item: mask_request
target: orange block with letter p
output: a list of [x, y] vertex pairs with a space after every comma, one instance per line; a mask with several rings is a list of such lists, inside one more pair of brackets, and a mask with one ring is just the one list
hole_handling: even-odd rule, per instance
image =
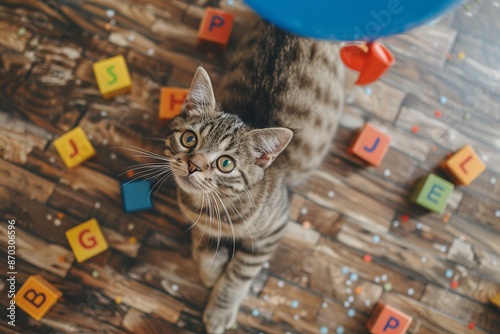
[[47, 281], [40, 275], [34, 275], [29, 277], [17, 293], [15, 297], [16, 305], [36, 320], [40, 320], [50, 309], [54, 305], [57, 303], [58, 299], [62, 296], [62, 292], [60, 291]]
[[198, 36], [198, 41], [207, 41], [226, 46], [229, 40], [233, 25], [234, 21], [234, 14], [218, 9], [211, 7], [207, 7], [199, 27]]
[[72, 130], [66, 133], [54, 141], [54, 146], [68, 168], [74, 167], [80, 164], [94, 155], [96, 154], [94, 148], [88, 139], [85, 133], [81, 127], [77, 127]]
[[354, 140], [352, 144], [348, 149], [348, 153], [358, 156], [372, 165], [379, 166], [388, 150], [391, 139], [388, 135], [382, 132], [370, 123], [366, 123]]
[[440, 164], [441, 168], [451, 176], [457, 185], [467, 185], [474, 181], [486, 168], [485, 164], [481, 160], [470, 145], [466, 145], [451, 157]]
[[366, 325], [369, 330], [371, 334], [404, 334], [408, 329], [412, 321], [412, 318], [406, 314], [391, 306], [381, 302], [379, 302], [375, 308], [371, 316]]
[[183, 105], [188, 93], [189, 89], [170, 87], [165, 87], [161, 89], [160, 105], [159, 110], [159, 118], [162, 120], [170, 120], [174, 118], [180, 114]]
[[104, 237], [96, 219], [91, 219], [83, 223], [66, 231], [66, 236], [77, 261], [82, 262], [90, 258], [103, 252], [108, 249], [108, 245]]

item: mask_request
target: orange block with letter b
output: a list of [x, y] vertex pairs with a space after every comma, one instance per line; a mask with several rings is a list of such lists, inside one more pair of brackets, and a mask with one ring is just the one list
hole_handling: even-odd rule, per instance
[[96, 219], [91, 219], [77, 226], [66, 231], [66, 236], [77, 261], [82, 262], [90, 258], [103, 252], [108, 249], [108, 245], [104, 237]]
[[211, 7], [207, 7], [199, 27], [198, 36], [199, 41], [207, 41], [219, 44], [223, 46], [226, 46], [229, 40], [233, 25], [234, 21], [234, 14], [218, 9]]
[[391, 139], [389, 136], [378, 129], [370, 123], [366, 123], [354, 140], [352, 144], [348, 149], [348, 153], [358, 156], [372, 165], [379, 166], [388, 151]]
[[81, 127], [77, 127], [66, 133], [54, 141], [54, 146], [68, 168], [75, 167], [91, 157], [95, 155], [95, 150]]
[[366, 325], [369, 330], [371, 334], [404, 334], [408, 329], [412, 321], [411, 317], [404, 313], [391, 306], [381, 302], [379, 302], [375, 308], [371, 316]]
[[160, 105], [159, 110], [159, 118], [162, 120], [170, 120], [174, 118], [180, 114], [183, 105], [188, 93], [188, 89], [171, 87], [165, 87], [161, 89]]
[[440, 164], [441, 168], [449, 174], [457, 185], [467, 185], [474, 181], [486, 168], [485, 165], [470, 145], [466, 145], [452, 156]]
[[29, 277], [17, 293], [15, 297], [16, 305], [36, 320], [40, 320], [50, 309], [54, 305], [57, 303], [58, 299], [62, 296], [62, 292], [60, 291], [47, 281], [40, 275], [34, 275]]

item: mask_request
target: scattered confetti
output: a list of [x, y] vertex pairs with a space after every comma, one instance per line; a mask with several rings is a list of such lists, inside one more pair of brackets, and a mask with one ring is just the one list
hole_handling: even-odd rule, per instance
[[363, 261], [366, 263], [370, 263], [372, 260], [372, 259], [371, 255], [367, 254], [366, 253], [363, 257]]
[[459, 285], [458, 281], [454, 280], [450, 283], [450, 287], [453, 289], [457, 289], [459, 286]]
[[387, 274], [384, 274], [380, 276], [381, 280], [382, 281], [384, 282], [388, 280], [388, 275]]
[[345, 282], [347, 286], [351, 286], [352, 285], [352, 281], [348, 279], [349, 280], [345, 280], [347, 281]]
[[352, 282], [356, 282], [357, 281], [359, 277], [358, 274], [354, 273], [352, 273], [351, 272], [350, 279]]
[[101, 206], [100, 202], [95, 202], [94, 207], [95, 209], [99, 209]]
[[343, 326], [338, 326], [336, 329], [336, 334], [344, 334], [345, 332], [345, 330]]
[[411, 132], [415, 134], [417, 134], [419, 131], [419, 127], [415, 125], [411, 127]]
[[365, 304], [366, 307], [370, 307], [371, 305], [371, 301], [369, 300], [365, 300], [364, 304]]
[[57, 218], [54, 220], [54, 225], [56, 226], [60, 226], [61, 224], [61, 220]]
[[418, 230], [422, 230], [423, 226], [423, 224], [419, 222], [419, 223], [416, 224], [416, 229]]
[[264, 270], [265, 269], [268, 269], [270, 266], [269, 262], [266, 261], [263, 265]]
[[104, 25], [104, 27], [106, 30], [110, 30], [111, 28], [111, 24], [107, 23]]
[[323, 307], [321, 308], [327, 308], [328, 307], [328, 303], [327, 302], [323, 302], [321, 306]]
[[105, 12], [107, 17], [110, 18], [114, 17], [115, 14], [115, 10], [111, 9], [107, 9]]
[[374, 243], [378, 243], [382, 240], [381, 239], [379, 235], [373, 235], [372, 238], [372, 242]]
[[227, 0], [227, 5], [232, 6], [234, 5], [234, 0]]
[[348, 309], [347, 314], [348, 317], [351, 318], [352, 318], [356, 315], [356, 311], [353, 309]]
[[349, 296], [347, 301], [350, 303], [353, 303], [355, 299], [352, 295], [350, 296]]
[[443, 216], [442, 220], [444, 223], [448, 223], [449, 220], [451, 216], [451, 213], [447, 213]]
[[409, 220], [409, 216], [407, 215], [402, 215], [400, 218], [401, 221], [404, 222], [408, 222]]
[[345, 266], [342, 266], [341, 269], [341, 273], [345, 275], [349, 274], [350, 270], [349, 271], [349, 267]]
[[447, 98], [445, 96], [441, 96], [439, 100], [439, 102], [443, 105], [447, 104]]
[[445, 277], [448, 278], [452, 278], [454, 273], [452, 269], [447, 269], [445, 272]]
[[495, 177], [491, 177], [490, 182], [492, 185], [495, 185], [497, 181]]
[[469, 321], [468, 328], [468, 329], [472, 330], [475, 329], [475, 322], [471, 321], [470, 323]]
[[350, 308], [351, 305], [352, 304], [347, 301], [346, 301], [343, 303], [345, 309], [346, 308]]
[[500, 210], [496, 210], [495, 212], [495, 216], [498, 217], [500, 217]]
[[409, 288], [407, 291], [407, 293], [410, 297], [411, 296], [414, 294], [415, 290], [413, 288]]
[[465, 120], [469, 120], [471, 117], [471, 113], [469, 112], [465, 112], [463, 115], [463, 119]]
[[457, 55], [457, 58], [460, 60], [464, 60], [466, 58], [466, 54], [462, 51], [459, 51]]
[[331, 198], [333, 198], [335, 196], [335, 192], [333, 191], [329, 191], [328, 193], [328, 197]]
[[358, 286], [354, 289], [354, 293], [357, 295], [359, 295], [363, 292], [363, 288], [362, 286]]
[[238, 327], [238, 323], [236, 322], [234, 322], [231, 327], [232, 330], [236, 330]]
[[277, 283], [277, 285], [279, 288], [283, 288], [284, 286], [284, 282], [281, 280], [280, 279]]
[[126, 174], [127, 176], [127, 177], [131, 178], [135, 173], [133, 170], [129, 170], [129, 172], [128, 170]]
[[384, 171], [384, 175], [385, 177], [389, 177], [391, 174], [391, 170], [389, 169], [385, 169]]
[[372, 93], [373, 92], [371, 87], [367, 86], [369, 87], [364, 88], [366, 89], [364, 90], [366, 95], [370, 96]]
[[109, 23], [112, 27], [113, 26], [117, 23], [116, 22], [113, 18], [112, 21], [111, 19]]
[[107, 117], [107, 112], [103, 110], [103, 111], [100, 112], [101, 117]]
[[251, 314], [253, 315], [251, 316], [258, 317], [260, 315], [260, 311], [257, 309], [253, 309]]
[[426, 258], [428, 257], [422, 257], [421, 260], [422, 263], [426, 263], [428, 259]]
[[400, 224], [398, 220], [394, 220], [392, 223], [393, 227], [397, 227], [395, 228], [399, 227]]
[[442, 112], [438, 110], [436, 110], [434, 114], [436, 118], [441, 119], [442, 117]]
[[302, 226], [306, 229], [310, 229], [312, 225], [311, 224], [309, 221], [304, 221], [302, 224]]
[[445, 245], [441, 245], [440, 247], [440, 251], [443, 253], [446, 253], [447, 251], [447, 247]]
[[130, 34], [127, 39], [128, 39], [129, 42], [131, 42], [135, 41], [135, 35], [134, 34]]
[[155, 54], [155, 50], [152, 48], [148, 48], [147, 53], [149, 56], [153, 56]]
[[290, 302], [290, 307], [296, 309], [299, 307], [299, 301], [295, 300], [294, 300]]
[[18, 36], [22, 37], [23, 36], [26, 34], [26, 28], [24, 27], [20, 27], [17, 32]]
[[386, 282], [383, 286], [384, 290], [387, 291], [391, 291], [392, 289], [392, 284], [388, 282]]
[[297, 314], [296, 314], [293, 316], [294, 320], [299, 320], [300, 318], [301, 317]]
[[118, 296], [119, 297], [116, 297], [114, 301], [115, 301], [116, 304], [121, 304], [122, 302], [122, 298]]
[[58, 262], [63, 263], [67, 261], [66, 257], [64, 255], [60, 255], [58, 258]]
[[345, 291], [345, 293], [349, 295], [350, 294], [352, 293], [352, 289], [350, 288], [346, 288]]
[[57, 218], [62, 219], [64, 218], [64, 214], [60, 212], [59, 212], [56, 214]]
[[302, 215], [306, 215], [308, 213], [308, 209], [306, 207], [302, 207], [300, 210], [300, 214]]
[[57, 161], [56, 160], [54, 157], [50, 157], [49, 162], [53, 164]]
[[378, 276], [376, 276], [374, 280], [375, 280], [376, 283], [380, 283], [380, 277]]
[[115, 153], [111, 153], [110, 155], [110, 159], [115, 160], [117, 156], [116, 155]]
[[127, 225], [127, 229], [130, 231], [134, 229], [135, 227], [133, 223], [131, 223]]
[[269, 301], [269, 295], [267, 294], [266, 293], [263, 297], [263, 299], [267, 301], [268, 299]]
[[178, 291], [179, 289], [178, 285], [177, 284], [173, 284], [172, 287], [171, 287], [174, 292]]
[[128, 238], [128, 243], [131, 244], [136, 244], [137, 242], [137, 238], [134, 236], [132, 236]]
[[102, 142], [103, 145], [107, 145], [108, 144], [108, 140], [107, 139], [103, 139]]
[[320, 334], [328, 334], [329, 330], [326, 326], [322, 326], [320, 329]]
[[93, 270], [91, 274], [93, 278], [98, 278], [99, 276], [99, 271], [95, 270]]

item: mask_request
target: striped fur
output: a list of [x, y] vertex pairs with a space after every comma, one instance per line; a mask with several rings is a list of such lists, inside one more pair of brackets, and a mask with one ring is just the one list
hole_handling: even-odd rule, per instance
[[201, 67], [197, 70], [181, 115], [172, 121], [166, 140], [165, 153], [178, 186], [179, 207], [192, 227], [193, 255], [199, 262], [199, 273], [204, 284], [212, 289], [204, 314], [204, 321], [208, 333], [221, 333], [234, 323], [239, 307], [253, 279], [259, 272], [263, 263], [269, 260], [285, 231], [289, 216], [289, 203], [286, 186], [301, 179], [319, 165], [328, 150], [337, 126], [343, 104], [343, 74], [338, 55], [338, 45], [299, 38], [260, 21], [248, 32], [228, 66], [228, 70], [220, 85], [220, 106], [216, 102], [208, 74]]

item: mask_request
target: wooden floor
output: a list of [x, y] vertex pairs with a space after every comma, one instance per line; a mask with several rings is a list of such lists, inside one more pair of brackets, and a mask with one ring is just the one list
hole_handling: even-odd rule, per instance
[[[205, 6], [218, 1], [186, 0], [52, 0], [0, 0], [0, 227], [2, 264], [6, 258], [6, 227], [8, 219], [15, 219], [17, 227], [17, 288], [31, 275], [39, 272], [64, 293], [62, 300], [40, 321], [35, 321], [18, 309], [16, 327], [8, 326], [2, 312], [0, 333], [203, 333], [200, 318], [208, 292], [199, 282], [195, 265], [190, 257], [190, 239], [176, 205], [174, 185], [165, 185], [156, 193], [154, 211], [126, 215], [122, 208], [119, 181], [127, 178], [123, 173], [132, 165], [148, 161], [121, 148], [130, 144], [161, 154], [163, 125], [156, 120], [161, 85], [188, 87], [197, 64], [204, 64], [216, 84], [250, 14], [238, 1], [220, 1], [220, 6], [236, 14], [236, 24], [229, 48], [224, 55], [198, 50], [195, 36]], [[471, 2], [436, 22], [408, 34], [387, 39], [385, 43], [395, 54], [398, 62], [382, 80], [366, 88], [348, 86], [345, 116], [327, 160], [309, 182], [294, 189], [290, 229], [278, 253], [257, 279], [238, 316], [238, 327], [229, 333], [334, 333], [341, 325], [347, 334], [368, 332], [363, 327], [377, 301], [386, 301], [414, 317], [409, 333], [500, 333], [500, 311], [487, 302], [500, 289], [500, 9], [498, 0]], [[431, 214], [408, 204], [408, 195], [418, 178], [437, 169], [439, 161], [465, 144], [472, 144], [489, 168], [472, 185], [455, 190], [444, 215]], [[345, 153], [354, 133], [368, 119], [392, 136], [391, 149], [380, 167], [369, 167]], [[92, 68], [95, 61], [119, 54], [124, 54], [134, 82], [132, 94], [105, 101], [98, 92]], [[81, 264], [75, 262], [64, 231], [90, 218], [97, 218], [112, 249]], [[54, 149], [53, 140], [79, 124], [97, 149], [97, 157], [69, 171]], [[7, 286], [2, 283], [1, 308], [7, 307]], [[371, 255], [372, 263], [362, 261], [365, 254]], [[2, 268], [2, 281], [8, 275]]]

